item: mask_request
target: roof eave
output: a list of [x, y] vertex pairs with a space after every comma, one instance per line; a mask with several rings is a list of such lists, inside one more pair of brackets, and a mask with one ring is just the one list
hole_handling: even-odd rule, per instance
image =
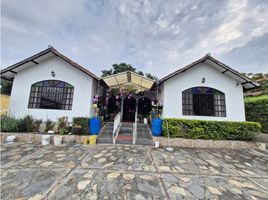
[[244, 88], [247, 89], [251, 89], [255, 88], [260, 87], [260, 84], [257, 83], [248, 78], [241, 74], [237, 71], [228, 66], [221, 62], [217, 60], [208, 54], [205, 55], [205, 56], [182, 68], [164, 77], [165, 78], [160, 79], [159, 84], [161, 84], [179, 74], [184, 72], [202, 62], [203, 62], [208, 59], [213, 62], [225, 69], [227, 71], [229, 71], [242, 79], [246, 80], [244, 81], [251, 84], [252, 86], [253, 87], [246, 88], [244, 87], [242, 83], [241, 83]]
[[2, 75], [7, 72], [11, 71], [29, 62], [35, 62], [34, 60], [42, 56], [51, 52], [52, 53], [56, 56], [59, 57], [70, 64], [78, 69], [83, 72], [95, 79], [98, 80], [100, 79], [94, 74], [77, 63], [73, 61], [67, 57], [62, 54], [52, 47], [50, 47], [32, 56], [21, 61], [6, 68], [2, 70], [1, 71], [1, 78], [3, 77]]

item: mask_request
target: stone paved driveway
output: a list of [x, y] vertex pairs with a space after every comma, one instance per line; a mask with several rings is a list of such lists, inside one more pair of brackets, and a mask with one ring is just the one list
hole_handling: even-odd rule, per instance
[[57, 146], [42, 146], [38, 144], [15, 143], [1, 145], [1, 199], [108, 199], [212, 199], [268, 199], [268, 152], [250, 151], [190, 149], [178, 149], [173, 152], [168, 152], [164, 149], [155, 149], [148, 146], [116, 145], [97, 145], [93, 147], [76, 145]]

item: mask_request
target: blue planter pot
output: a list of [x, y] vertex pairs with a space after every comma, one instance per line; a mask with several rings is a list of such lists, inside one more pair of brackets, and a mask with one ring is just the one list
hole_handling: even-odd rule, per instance
[[93, 135], [98, 135], [98, 134], [100, 130], [100, 119], [98, 118], [94, 118], [96, 117], [92, 118], [89, 120], [90, 134]]
[[158, 118], [154, 118], [152, 121], [152, 132], [153, 136], [161, 136], [162, 130], [162, 120]]

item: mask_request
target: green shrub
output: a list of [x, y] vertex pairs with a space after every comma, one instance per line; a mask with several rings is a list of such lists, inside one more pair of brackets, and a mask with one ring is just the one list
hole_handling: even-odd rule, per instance
[[1, 115], [1, 131], [4, 132], [17, 132], [18, 130], [17, 126], [18, 120], [17, 120], [13, 117], [8, 116], [4, 115]]
[[55, 124], [52, 120], [48, 119], [47, 118], [45, 132], [47, 132], [50, 130], [54, 130], [53, 129], [55, 125]]
[[264, 95], [260, 96], [254, 97], [249, 97], [245, 98], [245, 107], [246, 119], [249, 121], [259, 122], [262, 126], [262, 130], [261, 131], [265, 133], [268, 133], [268, 95]]
[[68, 132], [68, 117], [63, 116], [63, 117], [58, 118], [57, 127], [58, 125], [58, 132], [62, 135]]
[[34, 119], [32, 116], [28, 115], [21, 119], [17, 119], [13, 117], [9, 116], [6, 116], [2, 115], [1, 118], [1, 131], [4, 132], [38, 132], [39, 130], [39, 128], [42, 122], [42, 120]]
[[74, 117], [73, 120], [73, 124], [74, 122], [73, 126], [76, 126], [81, 127], [81, 134], [89, 134], [89, 128], [88, 124], [89, 118], [85, 117]]
[[162, 129], [164, 134], [162, 135], [167, 136], [167, 123], [168, 125], [168, 130], [171, 137], [177, 137], [193, 139], [201, 139], [222, 140], [253, 140], [260, 131], [261, 129], [261, 124], [254, 122], [241, 122], [219, 121], [193, 120], [179, 119], [163, 119]]
[[25, 117], [21, 119], [17, 119], [18, 131], [19, 132], [38, 132], [39, 130], [39, 128], [42, 122], [42, 120], [35, 119], [30, 115], [29, 115], [25, 116]]

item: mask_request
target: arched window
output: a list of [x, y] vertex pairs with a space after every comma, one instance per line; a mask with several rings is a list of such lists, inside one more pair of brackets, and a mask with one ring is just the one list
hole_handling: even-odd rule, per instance
[[28, 107], [30, 108], [47, 109], [71, 110], [72, 108], [73, 97], [74, 87], [71, 85], [65, 82], [58, 80], [44, 80], [46, 81], [41, 81], [36, 83], [31, 86], [31, 90], [30, 95]]
[[182, 94], [182, 103], [183, 115], [190, 115], [205, 116], [209, 116], [226, 117], [225, 96], [222, 92], [212, 88], [206, 87], [194, 87], [183, 91]]

